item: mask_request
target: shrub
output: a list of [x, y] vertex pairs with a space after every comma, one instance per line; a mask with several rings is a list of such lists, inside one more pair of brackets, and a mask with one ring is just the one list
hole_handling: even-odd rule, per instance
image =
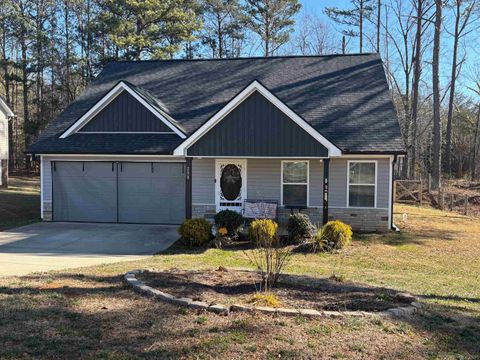
[[183, 222], [179, 228], [178, 232], [182, 238], [187, 241], [190, 246], [202, 246], [208, 243], [212, 235], [212, 226], [206, 219], [200, 218], [193, 219], [188, 219]]
[[260, 219], [252, 221], [250, 225], [248, 231], [248, 236], [250, 240], [255, 244], [261, 246], [266, 246], [270, 245], [278, 240], [277, 234], [278, 224], [274, 221], [270, 219]]
[[216, 214], [214, 218], [215, 224], [217, 228], [222, 228], [222, 227], [226, 228], [228, 232], [228, 236], [232, 237], [237, 235], [242, 226], [244, 222], [243, 216], [239, 213], [234, 211], [228, 210], [222, 210]]
[[281, 303], [277, 296], [275, 294], [269, 293], [257, 293], [251, 298], [249, 302], [257, 306], [267, 306], [277, 308], [275, 307], [280, 307]]
[[310, 238], [314, 236], [315, 232], [315, 226], [312, 224], [308, 215], [300, 213], [295, 213], [290, 216], [288, 221], [287, 228], [290, 240], [295, 243], [299, 243], [306, 239], [306, 238]]
[[324, 251], [331, 251], [343, 248], [343, 247], [348, 245], [351, 241], [352, 237], [352, 231], [350, 226], [338, 220], [327, 222], [317, 233], [314, 239], [314, 241], [319, 248]]

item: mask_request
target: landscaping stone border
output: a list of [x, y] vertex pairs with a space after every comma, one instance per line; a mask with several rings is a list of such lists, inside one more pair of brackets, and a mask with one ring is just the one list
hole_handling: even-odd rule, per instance
[[124, 281], [136, 291], [159, 300], [180, 306], [211, 312], [222, 315], [227, 315], [231, 312], [256, 312], [289, 316], [295, 316], [333, 318], [356, 317], [368, 318], [385, 317], [393, 317], [397, 318], [404, 317], [408, 317], [416, 313], [422, 306], [413, 295], [405, 293], [398, 294], [403, 298], [411, 301], [410, 306], [397, 307], [379, 312], [353, 311], [320, 311], [311, 309], [278, 308], [268, 307], [250, 306], [234, 304], [229, 307], [221, 304], [211, 304], [184, 297], [177, 297], [146, 285], [135, 277], [135, 276], [148, 270], [133, 270], [128, 272], [124, 276]]

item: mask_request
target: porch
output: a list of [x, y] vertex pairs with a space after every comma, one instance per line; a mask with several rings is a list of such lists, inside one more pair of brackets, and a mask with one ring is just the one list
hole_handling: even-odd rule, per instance
[[[391, 226], [390, 216], [391, 196], [391, 174], [392, 156], [374, 157], [302, 158], [297, 159], [285, 158], [245, 158], [231, 159], [207, 157], [186, 158], [191, 167], [191, 181], [187, 181], [186, 199], [187, 217], [203, 217], [211, 219], [219, 211], [226, 209], [242, 212], [245, 199], [256, 200], [274, 201], [278, 203], [277, 219], [281, 226], [286, 224], [291, 213], [297, 211], [308, 214], [313, 224], [321, 225], [330, 220], [337, 219], [349, 224], [357, 231], [387, 231]], [[350, 178], [350, 172], [366, 172], [358, 167], [373, 170], [372, 174], [362, 174], [362, 183]], [[222, 175], [224, 171], [234, 171], [226, 176], [236, 183], [230, 186], [224, 178], [222, 190]]]

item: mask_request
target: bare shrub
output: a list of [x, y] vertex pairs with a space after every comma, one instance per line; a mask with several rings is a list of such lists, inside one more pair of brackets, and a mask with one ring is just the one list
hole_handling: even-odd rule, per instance
[[[269, 292], [276, 284], [283, 270], [287, 265], [291, 257], [291, 249], [287, 247], [282, 247], [280, 243], [276, 229], [278, 229], [275, 222], [275, 230], [273, 233], [269, 231], [255, 231], [257, 239], [254, 243], [255, 247], [253, 250], [245, 252], [246, 255], [250, 262], [257, 268], [261, 275], [262, 279], [262, 283], [260, 291]], [[268, 229], [272, 229], [272, 226], [268, 226]]]

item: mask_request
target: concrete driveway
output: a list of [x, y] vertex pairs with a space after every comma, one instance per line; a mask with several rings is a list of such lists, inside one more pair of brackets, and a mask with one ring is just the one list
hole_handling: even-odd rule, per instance
[[33, 272], [56, 270], [138, 259], [168, 248], [178, 237], [175, 226], [126, 224], [59, 223], [38, 223], [0, 232], [0, 276], [23, 275]]

